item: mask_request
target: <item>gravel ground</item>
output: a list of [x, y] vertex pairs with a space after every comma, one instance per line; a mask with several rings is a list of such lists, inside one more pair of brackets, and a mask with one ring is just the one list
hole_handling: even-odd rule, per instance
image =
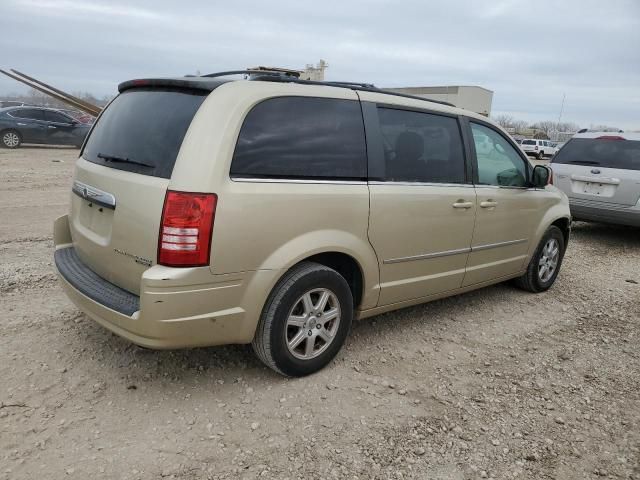
[[246, 346], [158, 352], [140, 349], [113, 335], [79, 313], [60, 291], [53, 274], [51, 227], [53, 219], [67, 210], [73, 162], [77, 149], [25, 148], [0, 154], [0, 479], [37, 478], [189, 479], [284, 478], [430, 478], [434, 479], [519, 478], [535, 479], [640, 478], [640, 230], [581, 223], [576, 223], [563, 268], [555, 287], [541, 295], [526, 294], [506, 284], [357, 322], [341, 355], [323, 372], [300, 380], [283, 379], [261, 365]]

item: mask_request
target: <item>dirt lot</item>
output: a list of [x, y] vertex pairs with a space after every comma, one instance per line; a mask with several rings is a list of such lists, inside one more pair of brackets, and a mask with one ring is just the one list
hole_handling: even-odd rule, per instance
[[73, 162], [77, 149], [24, 148], [17, 151], [0, 150], [0, 479], [33, 478], [193, 479], [208, 478], [422, 478], [445, 479], [490, 478], [640, 478], [640, 230], [577, 223], [557, 285], [545, 294], [533, 295], [502, 285], [358, 322], [344, 350], [329, 368], [306, 379], [283, 379], [260, 365], [246, 346], [161, 352], [140, 349], [107, 332], [75, 309], [57, 286], [52, 264], [51, 221], [67, 209]]

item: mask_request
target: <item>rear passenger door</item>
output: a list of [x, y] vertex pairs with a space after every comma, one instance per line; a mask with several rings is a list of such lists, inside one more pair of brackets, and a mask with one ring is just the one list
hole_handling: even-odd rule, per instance
[[476, 222], [467, 269], [463, 285], [466, 286], [493, 280], [520, 272], [524, 267], [524, 263], [535, 229], [539, 224], [545, 211], [545, 202], [549, 201], [541, 192], [529, 187], [531, 168], [528, 161], [504, 134], [491, 125], [477, 120], [469, 121], [474, 150], [474, 177], [478, 206]]
[[476, 211], [475, 192], [467, 171], [461, 131], [457, 117], [445, 114], [363, 102], [369, 157], [370, 212], [369, 238], [378, 256], [381, 287], [379, 305], [387, 305], [429, 296], [459, 288], [462, 282], [469, 253]]
[[36, 108], [20, 108], [22, 109], [12, 110], [9, 114], [16, 119], [16, 128], [22, 137], [22, 141], [25, 143], [44, 143], [46, 140], [46, 126], [44, 122], [44, 118], [41, 110]]

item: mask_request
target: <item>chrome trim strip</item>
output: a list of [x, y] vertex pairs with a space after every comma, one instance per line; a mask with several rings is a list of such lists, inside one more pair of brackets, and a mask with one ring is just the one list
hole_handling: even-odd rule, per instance
[[235, 182], [258, 183], [287, 183], [310, 184], [332, 184], [355, 185], [367, 185], [366, 181], [331, 180], [313, 179], [302, 179], [268, 178], [254, 178], [234, 177], [230, 177], [231, 180]]
[[445, 251], [419, 255], [407, 257], [402, 257], [385, 260], [382, 262], [385, 264], [389, 264], [405, 262], [427, 259], [436, 258], [454, 255], [465, 253], [469, 253], [471, 250], [471, 248], [464, 248], [458, 249]]
[[486, 250], [496, 248], [524, 243], [528, 241], [528, 239], [518, 239], [509, 241], [495, 243], [476, 246], [469, 248], [456, 249], [439, 252], [418, 255], [406, 257], [401, 257], [383, 260], [383, 264], [389, 264], [398, 263], [443, 257]]
[[573, 180], [586, 182], [591, 183], [618, 185], [621, 183], [620, 179], [611, 177], [603, 177], [587, 176], [572, 174], [570, 178]]
[[482, 184], [477, 184], [476, 183], [475, 188], [480, 188], [485, 189], [483, 188], [498, 189], [504, 189], [523, 190], [536, 190], [535, 188], [524, 186], [526, 187], [510, 186], [486, 185]]
[[416, 182], [394, 181], [369, 181], [368, 183], [371, 185], [391, 185], [414, 186], [421, 186], [444, 187], [459, 187], [472, 188], [475, 186], [472, 184], [440, 183], [426, 182]]
[[107, 208], [116, 210], [116, 199], [114, 195], [78, 181], [73, 181], [72, 192], [85, 200]]
[[471, 249], [472, 252], [486, 250], [496, 248], [524, 243], [528, 241], [528, 239], [516, 239], [518, 240], [513, 240], [488, 244], [481, 245], [477, 246], [473, 246]]

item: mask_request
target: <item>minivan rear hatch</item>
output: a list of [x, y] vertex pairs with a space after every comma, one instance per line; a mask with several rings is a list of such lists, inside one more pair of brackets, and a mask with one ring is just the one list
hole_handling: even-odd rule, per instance
[[640, 197], [640, 141], [628, 140], [614, 133], [594, 138], [572, 138], [556, 155], [552, 161], [556, 185], [567, 193], [570, 198], [582, 200], [595, 201], [630, 206], [635, 205]]
[[121, 93], [106, 108], [97, 121], [84, 146], [76, 166], [71, 206], [70, 225], [74, 247], [81, 260], [96, 273], [110, 282], [135, 294], [139, 294], [140, 279], [144, 270], [156, 263], [159, 226], [166, 192], [182, 142], [194, 116], [211, 89], [186, 88], [170, 84], [151, 84], [148, 80], [137, 83], [129, 82], [120, 86]]

